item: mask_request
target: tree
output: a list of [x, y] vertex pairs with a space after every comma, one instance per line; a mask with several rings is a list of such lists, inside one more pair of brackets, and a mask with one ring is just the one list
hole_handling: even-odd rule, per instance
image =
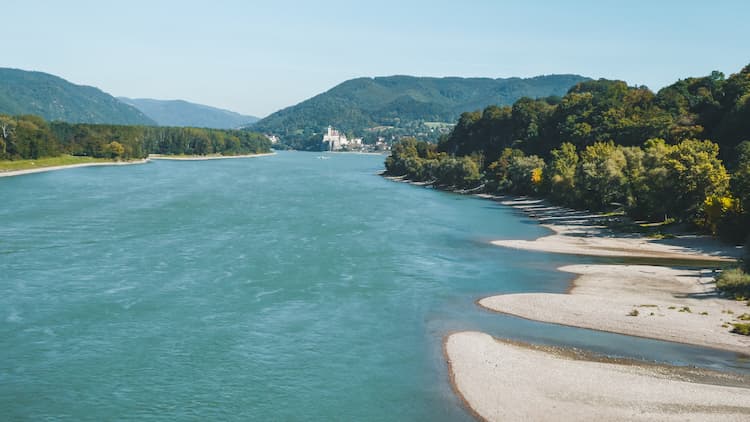
[[562, 203], [569, 204], [574, 201], [577, 194], [575, 190], [575, 175], [579, 159], [575, 145], [565, 142], [557, 149], [551, 150], [551, 160], [546, 172], [547, 185], [550, 196], [556, 201]]
[[109, 157], [109, 158], [116, 159], [122, 158], [125, 152], [125, 147], [117, 141], [111, 141], [107, 146], [105, 150]]
[[660, 199], [671, 205], [671, 213], [686, 218], [695, 218], [701, 210], [706, 199], [712, 196], [723, 196], [728, 190], [730, 177], [718, 157], [719, 149], [718, 145], [708, 140], [703, 141], [694, 139], [684, 141], [672, 147], [665, 158], [664, 165], [667, 170], [672, 186], [668, 189], [669, 197], [663, 197]]
[[493, 191], [501, 191], [506, 189], [510, 186], [509, 175], [511, 161], [516, 157], [524, 157], [524, 152], [518, 149], [509, 148], [505, 148], [498, 159], [490, 164], [487, 169], [486, 176], [488, 183], [488, 190]]
[[543, 159], [535, 155], [526, 156], [524, 155], [516, 155], [509, 158], [508, 173], [508, 180], [509, 182], [508, 189], [515, 193], [524, 194], [538, 194], [540, 190], [545, 163]]
[[625, 156], [621, 149], [615, 146], [613, 142], [597, 142], [587, 147], [581, 152], [580, 159], [576, 174], [576, 181], [582, 201], [587, 208], [594, 210], [599, 210], [616, 203], [622, 204], [626, 196], [626, 178], [625, 174], [626, 162]]

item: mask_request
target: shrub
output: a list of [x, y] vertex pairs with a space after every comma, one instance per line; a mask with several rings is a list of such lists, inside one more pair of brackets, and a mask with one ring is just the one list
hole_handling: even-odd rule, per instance
[[730, 331], [733, 333], [739, 334], [747, 336], [750, 336], [750, 324], [746, 323], [732, 323], [733, 327], [735, 327]]
[[741, 268], [734, 268], [732, 269], [725, 270], [718, 276], [716, 285], [719, 290], [738, 299], [750, 297], [750, 274], [745, 273]]

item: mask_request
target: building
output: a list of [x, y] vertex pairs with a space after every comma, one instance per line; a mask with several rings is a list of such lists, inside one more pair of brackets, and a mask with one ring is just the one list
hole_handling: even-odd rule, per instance
[[323, 136], [322, 144], [326, 145], [327, 149], [331, 151], [350, 150], [358, 150], [362, 148], [363, 143], [361, 138], [357, 138], [349, 139], [343, 134], [329, 126], [328, 127], [326, 132]]

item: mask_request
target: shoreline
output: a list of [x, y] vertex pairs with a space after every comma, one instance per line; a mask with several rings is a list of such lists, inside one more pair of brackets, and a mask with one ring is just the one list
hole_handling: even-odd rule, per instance
[[477, 420], [537, 420], [541, 421], [574, 420], [705, 420], [725, 421], [744, 420], [750, 415], [748, 400], [750, 380], [747, 376], [723, 373], [702, 369], [645, 363], [624, 359], [610, 359], [553, 346], [543, 346], [494, 338], [488, 334], [472, 331], [450, 333], [443, 339], [443, 352], [446, 358], [452, 390]]
[[135, 160], [121, 161], [105, 161], [99, 162], [83, 163], [55, 166], [51, 166], [9, 171], [0, 171], [0, 178], [5, 177], [12, 177], [38, 173], [78, 168], [100, 166], [118, 166], [144, 164], [154, 161], [162, 160], [185, 161], [199, 161], [223, 159], [230, 159], [251, 158], [276, 155], [275, 151], [270, 153], [251, 154], [232, 156], [205, 156], [183, 157], [175, 157], [156, 154], [150, 154], [147, 158]]
[[731, 323], [738, 322], [737, 317], [750, 311], [744, 302], [723, 298], [716, 293], [714, 277], [716, 267], [735, 261], [743, 249], [724, 246], [710, 238], [691, 236], [665, 240], [648, 239], [642, 236], [607, 233], [597, 221], [604, 217], [551, 206], [540, 200], [514, 199], [500, 202], [528, 213], [554, 233], [531, 241], [508, 240], [492, 241], [493, 245], [531, 251], [626, 259], [631, 258], [681, 261], [680, 266], [667, 262], [658, 264], [598, 263], [561, 266], [558, 270], [576, 275], [566, 293], [521, 293], [489, 296], [478, 300], [476, 304], [488, 310], [537, 321], [699, 346], [750, 355], [750, 337], [730, 333]]
[[[531, 241], [507, 240], [492, 241], [493, 245], [530, 251], [614, 258], [616, 263], [594, 263], [561, 266], [558, 270], [577, 275], [565, 293], [525, 293], [498, 295], [479, 299], [476, 303], [484, 309], [531, 320], [705, 347], [750, 356], [750, 337], [730, 333], [731, 324], [739, 315], [750, 313], [746, 303], [718, 297], [714, 279], [716, 266], [736, 261], [743, 249], [724, 246], [711, 238], [700, 236], [679, 236], [674, 239], [656, 240], [637, 234], [611, 233], [605, 223], [606, 216], [552, 206], [543, 201], [520, 198], [489, 198], [522, 211], [553, 233]], [[482, 371], [492, 371], [492, 367], [469, 371], [462, 381], [453, 381], [455, 390], [473, 412], [485, 419], [506, 419], [508, 415], [501, 404], [509, 390], [521, 389], [532, 395], [547, 387], [546, 395], [531, 398], [532, 402], [547, 403], [550, 396], [560, 397], [549, 410], [525, 409], [530, 413], [519, 416], [537, 420], [552, 419], [548, 412], [567, 411], [572, 419], [678, 420], [686, 418], [725, 420], [740, 420], [750, 415], [750, 408], [739, 408], [736, 401], [711, 407], [703, 406], [705, 395], [713, 389], [699, 382], [686, 385], [679, 367], [662, 365], [655, 376], [646, 373], [622, 380], [629, 385], [610, 392], [613, 377], [619, 376], [623, 369], [618, 363], [605, 360], [600, 364], [570, 365], [559, 358], [539, 360], [525, 351], [520, 362], [506, 367], [494, 378], [483, 378]], [[455, 364], [470, 368], [480, 367], [488, 361], [485, 355], [461, 354], [454, 356], [447, 352], [452, 380], [458, 378], [453, 372]], [[545, 366], [555, 374], [567, 370], [571, 379], [591, 381], [591, 385], [581, 389], [577, 383], [560, 382], [556, 388], [548, 388], [548, 370], [536, 375], [533, 368]], [[493, 339], [495, 369], [502, 363], [497, 360], [509, 353], [500, 340]], [[679, 394], [654, 410], [654, 399], [676, 389]], [[507, 385], [503, 378], [525, 364], [518, 382]], [[627, 407], [619, 406], [624, 395], [632, 393], [639, 388], [646, 393], [633, 396]], [[626, 264], [634, 258], [665, 261], [659, 264]], [[470, 348], [482, 347], [479, 340], [458, 336]], [[666, 260], [680, 261], [682, 265], [669, 264]], [[642, 369], [646, 363], [636, 363], [635, 367]], [[750, 391], [746, 390], [743, 397], [750, 397]], [[609, 381], [596, 383], [597, 378]], [[518, 400], [508, 403], [512, 408]]]
[[78, 168], [100, 166], [118, 166], [144, 164], [150, 162], [149, 157], [144, 159], [127, 161], [97, 162], [73, 164], [67, 165], [43, 167], [28, 169], [0, 172], [0, 177], [11, 177], [46, 172]]
[[147, 157], [151, 160], [160, 160], [183, 161], [203, 161], [212, 160], [231, 159], [252, 158], [276, 155], [275, 151], [270, 153], [248, 154], [228, 156], [222, 155], [188, 156], [174, 156], [158, 154], [151, 154]]

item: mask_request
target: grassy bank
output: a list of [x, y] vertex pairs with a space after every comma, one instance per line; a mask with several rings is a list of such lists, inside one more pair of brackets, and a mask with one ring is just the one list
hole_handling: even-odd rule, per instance
[[56, 157], [48, 157], [36, 159], [12, 160], [0, 160], [0, 172], [4, 172], [24, 170], [34, 169], [47, 167], [51, 167], [73, 165], [94, 163], [103, 162], [111, 162], [111, 159], [103, 158], [96, 158], [85, 156], [79, 156], [64, 155]]

